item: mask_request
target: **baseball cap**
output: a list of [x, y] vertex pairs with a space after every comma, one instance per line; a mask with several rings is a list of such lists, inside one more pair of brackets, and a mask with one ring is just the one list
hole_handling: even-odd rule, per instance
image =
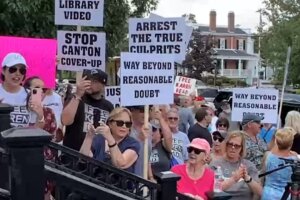
[[193, 147], [197, 149], [205, 150], [205, 151], [207, 154], [210, 153], [210, 148], [211, 150], [209, 143], [204, 139], [198, 138], [194, 138], [196, 139], [193, 139], [191, 143], [187, 146], [189, 147]]
[[214, 103], [210, 102], [207, 102], [202, 106], [207, 107], [208, 107], [215, 111], [216, 111], [216, 107], [215, 107]]
[[106, 73], [99, 69], [91, 69], [93, 70], [88, 69], [84, 69], [83, 72], [82, 77], [87, 76], [87, 80], [88, 79], [96, 80], [102, 83], [103, 84], [107, 84], [108, 75]]
[[224, 139], [226, 138], [227, 134], [227, 132], [223, 131], [225, 132], [215, 131], [212, 133], [212, 136], [215, 136], [220, 137]]
[[250, 114], [245, 114], [243, 117], [242, 122], [242, 126], [245, 125], [250, 122], [255, 122], [260, 123], [262, 119], [263, 120], [265, 118], [258, 115], [249, 113]]
[[2, 62], [2, 67], [10, 67], [14, 66], [18, 64], [22, 64], [26, 66], [27, 67], [26, 61], [24, 57], [21, 54], [17, 53], [8, 53], [4, 58]]

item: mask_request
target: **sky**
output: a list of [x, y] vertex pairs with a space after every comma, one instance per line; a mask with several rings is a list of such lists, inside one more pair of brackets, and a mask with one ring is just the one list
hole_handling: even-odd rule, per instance
[[202, 24], [209, 25], [209, 13], [211, 10], [215, 10], [217, 14], [217, 26], [220, 25], [227, 26], [228, 12], [232, 10], [235, 14], [235, 24], [240, 26], [242, 28], [250, 28], [252, 32], [256, 32], [256, 30], [259, 24], [259, 13], [255, 12], [259, 9], [263, 7], [262, 0], [160, 0], [156, 10], [152, 12], [159, 15], [166, 17], [179, 17], [186, 13], [191, 13], [196, 15], [197, 23]]

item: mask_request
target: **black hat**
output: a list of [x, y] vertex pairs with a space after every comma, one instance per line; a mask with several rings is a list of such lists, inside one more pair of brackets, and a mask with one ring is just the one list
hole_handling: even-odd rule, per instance
[[250, 122], [255, 122], [260, 123], [262, 119], [263, 120], [265, 118], [258, 115], [249, 113], [250, 114], [245, 114], [243, 117], [242, 122], [242, 126], [243, 126]]
[[222, 137], [220, 138], [225, 139], [227, 135], [227, 132], [214, 131], [212, 134], [213, 136]]
[[88, 80], [96, 80], [106, 85], [107, 83], [108, 75], [106, 73], [99, 69], [91, 69], [93, 70], [88, 69], [84, 69], [83, 72], [82, 77], [85, 77], [86, 76]]

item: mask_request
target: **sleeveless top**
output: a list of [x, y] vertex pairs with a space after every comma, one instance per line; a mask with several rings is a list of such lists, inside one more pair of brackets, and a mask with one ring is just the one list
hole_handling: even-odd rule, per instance
[[[292, 169], [291, 167], [287, 167], [285, 168], [280, 170], [272, 173], [266, 176], [265, 179], [265, 183], [263, 188], [263, 192], [261, 200], [277, 199], [281, 199], [282, 196], [285, 190], [285, 185], [286, 187], [287, 183], [291, 181]], [[279, 159], [280, 157], [270, 152], [267, 156], [265, 164], [266, 168], [265, 170], [268, 171], [278, 168], [280, 164], [285, 164], [284, 160]], [[297, 159], [296, 156], [290, 156], [288, 157], [283, 157], [286, 159]]]

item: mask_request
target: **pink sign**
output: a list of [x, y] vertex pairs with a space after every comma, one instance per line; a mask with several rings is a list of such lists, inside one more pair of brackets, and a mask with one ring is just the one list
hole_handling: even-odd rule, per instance
[[45, 82], [45, 86], [49, 88], [55, 88], [56, 70], [56, 57], [57, 43], [55, 39], [38, 39], [32, 38], [12, 37], [8, 37], [0, 36], [0, 60], [1, 64], [3, 59], [7, 53], [14, 52], [19, 53], [23, 55], [28, 65], [28, 69], [26, 77], [28, 78], [32, 76], [38, 76]]

